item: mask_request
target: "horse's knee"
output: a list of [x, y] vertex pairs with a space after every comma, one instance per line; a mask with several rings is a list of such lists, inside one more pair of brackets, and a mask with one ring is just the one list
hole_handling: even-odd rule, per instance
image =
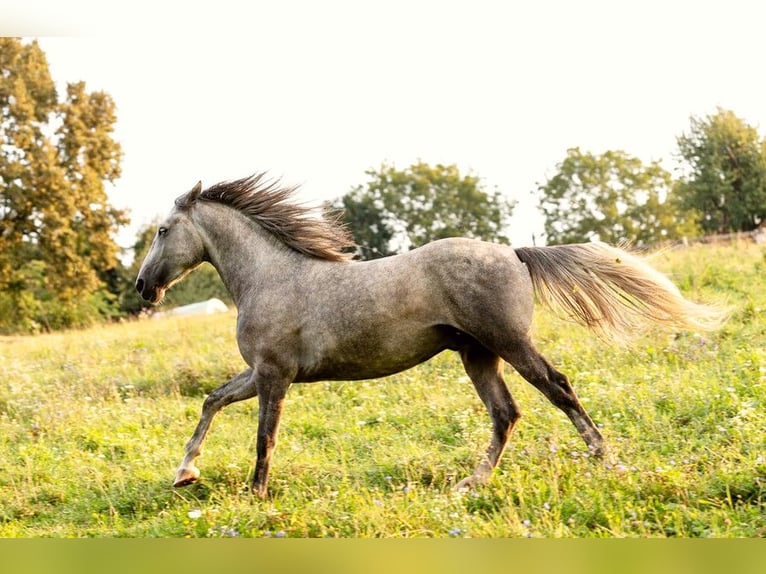
[[579, 402], [576, 394], [567, 376], [551, 367], [548, 371], [547, 382], [549, 383], [547, 386], [551, 396], [551, 400], [558, 405], [568, 406]]

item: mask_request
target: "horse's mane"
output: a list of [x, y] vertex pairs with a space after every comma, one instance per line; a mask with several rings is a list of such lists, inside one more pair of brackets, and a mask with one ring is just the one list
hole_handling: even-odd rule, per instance
[[350, 259], [354, 254], [343, 250], [355, 245], [347, 228], [342, 224], [339, 214], [332, 214], [326, 209], [321, 213], [321, 217], [316, 217], [316, 209], [291, 202], [298, 186], [288, 187], [282, 186], [278, 180], [267, 179], [266, 173], [260, 173], [238, 180], [221, 182], [201, 191], [196, 196], [193, 191], [180, 197], [175, 202], [180, 207], [190, 207], [196, 200], [219, 203], [238, 210], [289, 247], [303, 254], [332, 261], [341, 261]]

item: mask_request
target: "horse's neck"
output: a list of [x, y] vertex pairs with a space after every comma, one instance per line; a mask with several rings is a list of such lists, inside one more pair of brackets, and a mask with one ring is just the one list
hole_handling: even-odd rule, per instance
[[254, 287], [260, 285], [267, 287], [270, 277], [275, 277], [275, 272], [296, 266], [296, 257], [301, 258], [298, 254], [283, 245], [266, 231], [236, 211], [222, 206], [212, 205], [205, 205], [202, 212], [198, 212], [197, 223], [203, 231], [210, 263], [215, 267], [238, 307], [242, 297], [251, 295]]

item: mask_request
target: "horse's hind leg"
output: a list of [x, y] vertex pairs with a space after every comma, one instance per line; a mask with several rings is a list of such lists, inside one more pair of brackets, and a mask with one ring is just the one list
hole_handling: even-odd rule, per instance
[[604, 453], [604, 444], [603, 437], [582, 405], [566, 376], [552, 367], [548, 361], [540, 354], [528, 338], [524, 337], [510, 346], [503, 356], [518, 372], [524, 378], [544, 394], [553, 404], [564, 412], [571, 420], [593, 455], [601, 457]]
[[461, 356], [465, 369], [487, 409], [493, 422], [493, 433], [491, 443], [472, 476], [465, 478], [456, 485], [457, 489], [475, 486], [486, 482], [499, 460], [514, 425], [520, 416], [519, 410], [502, 377], [502, 361], [499, 356], [477, 344], [461, 350]]
[[174, 487], [181, 487], [194, 483], [199, 477], [201, 471], [194, 465], [194, 461], [201, 453], [202, 444], [213, 420], [218, 411], [226, 405], [251, 398], [257, 395], [257, 389], [252, 380], [253, 370], [248, 368], [211, 393], [204, 402], [201, 415], [197, 426], [191, 438], [186, 445], [184, 458], [177, 472], [174, 482]]

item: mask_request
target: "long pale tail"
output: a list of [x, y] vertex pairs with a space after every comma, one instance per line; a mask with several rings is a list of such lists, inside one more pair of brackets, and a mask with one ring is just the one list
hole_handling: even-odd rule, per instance
[[587, 243], [558, 246], [515, 248], [517, 256], [527, 265], [537, 296], [548, 305], [557, 304], [568, 314], [600, 335], [610, 338], [625, 339], [635, 334], [650, 322], [687, 330], [712, 330], [720, 326], [726, 319], [728, 311], [718, 306], [698, 304], [685, 299], [669, 279], [640, 258], [620, 249], [600, 243]]

